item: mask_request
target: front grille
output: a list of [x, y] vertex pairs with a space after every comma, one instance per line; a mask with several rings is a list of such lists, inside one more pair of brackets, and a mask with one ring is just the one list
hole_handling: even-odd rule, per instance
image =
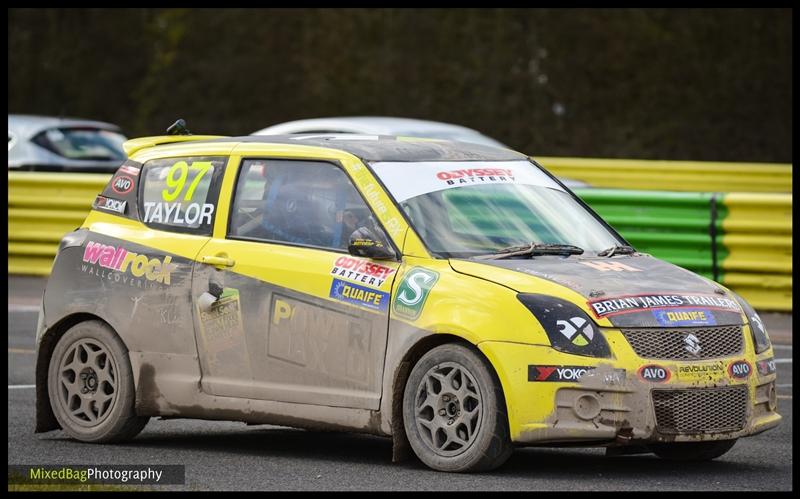
[[657, 429], [660, 433], [671, 434], [687, 434], [737, 431], [743, 429], [746, 421], [748, 394], [746, 385], [734, 387], [676, 390], [652, 390], [652, 397], [656, 418]]
[[[651, 329], [622, 329], [623, 334], [637, 355], [644, 358], [670, 360], [684, 360], [688, 361], [730, 356], [742, 353], [744, 349], [743, 331], [741, 326], [720, 326], [718, 327], [705, 327], [670, 329], [665, 328]], [[700, 350], [692, 353], [688, 350], [695, 343], [691, 340], [687, 342], [688, 335], [693, 335]]]

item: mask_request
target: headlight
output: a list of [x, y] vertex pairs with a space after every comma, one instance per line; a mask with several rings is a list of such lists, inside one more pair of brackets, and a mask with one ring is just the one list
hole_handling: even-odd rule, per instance
[[735, 293], [733, 293], [747, 317], [747, 321], [749, 324], [755, 346], [755, 350], [757, 354], [761, 353], [769, 349], [771, 345], [766, 329], [763, 322], [755, 311], [742, 297]]
[[518, 298], [534, 315], [542, 325], [546, 332], [553, 348], [566, 353], [595, 357], [610, 358], [610, 350], [604, 337], [600, 332], [598, 327], [586, 313], [573, 303], [547, 295], [535, 294], [517, 294]]

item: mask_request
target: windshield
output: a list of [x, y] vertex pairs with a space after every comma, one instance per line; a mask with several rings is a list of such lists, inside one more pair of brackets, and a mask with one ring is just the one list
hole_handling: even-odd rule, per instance
[[510, 246], [535, 243], [567, 244], [582, 248], [587, 252], [598, 252], [622, 243], [600, 222], [559, 185], [529, 161], [470, 162], [381, 162], [370, 164], [405, 213], [417, 232], [430, 250], [444, 257], [468, 257], [493, 253]]
[[121, 160], [127, 159], [121, 144], [127, 139], [122, 134], [107, 130], [92, 128], [52, 128], [38, 134], [31, 140], [36, 144], [64, 158], [75, 160]]

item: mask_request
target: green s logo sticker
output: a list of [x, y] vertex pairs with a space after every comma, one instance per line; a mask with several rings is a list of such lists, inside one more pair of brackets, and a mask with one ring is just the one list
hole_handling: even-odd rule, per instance
[[407, 319], [414, 320], [418, 318], [421, 312], [430, 291], [438, 279], [439, 273], [419, 267], [415, 267], [407, 272], [398, 287], [393, 305], [393, 309], [396, 314]]

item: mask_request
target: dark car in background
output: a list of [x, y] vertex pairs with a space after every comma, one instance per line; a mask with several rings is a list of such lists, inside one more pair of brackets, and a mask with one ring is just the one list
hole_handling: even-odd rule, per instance
[[127, 157], [121, 145], [127, 139], [118, 126], [100, 121], [42, 116], [9, 114], [8, 119], [8, 171], [34, 171], [112, 173], [124, 162]]

